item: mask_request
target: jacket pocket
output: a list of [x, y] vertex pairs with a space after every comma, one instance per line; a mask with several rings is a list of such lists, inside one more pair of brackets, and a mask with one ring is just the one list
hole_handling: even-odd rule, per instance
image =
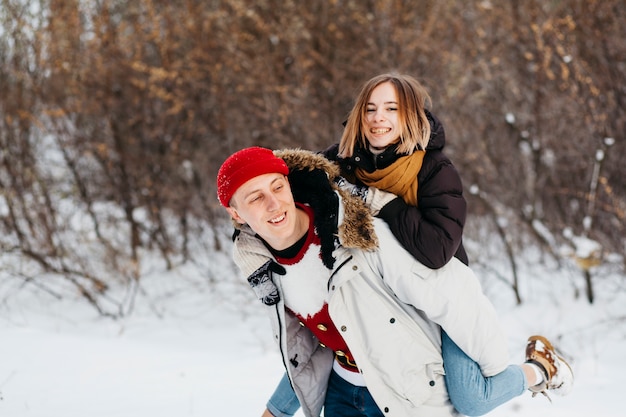
[[407, 400], [412, 403], [416, 408], [426, 404], [439, 404], [447, 400], [447, 394], [444, 376], [445, 372], [442, 363], [436, 362], [426, 364], [419, 372], [412, 376], [408, 376], [408, 380], [414, 382], [405, 384], [405, 389], [404, 393]]

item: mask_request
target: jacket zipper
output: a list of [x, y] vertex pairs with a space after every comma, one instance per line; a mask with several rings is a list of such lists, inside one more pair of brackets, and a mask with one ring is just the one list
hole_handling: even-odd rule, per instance
[[327, 287], [327, 291], [330, 290], [331, 283], [335, 276], [338, 271], [346, 264], [353, 259], [353, 256], [351, 255], [335, 269], [331, 275], [328, 280]]

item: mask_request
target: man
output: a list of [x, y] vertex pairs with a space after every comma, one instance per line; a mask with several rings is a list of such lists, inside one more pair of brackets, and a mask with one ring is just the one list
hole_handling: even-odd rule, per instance
[[[324, 406], [326, 416], [449, 416], [455, 414], [444, 384], [440, 325], [486, 374], [495, 375], [507, 367], [506, 339], [500, 330], [497, 316], [470, 270], [456, 259], [439, 270], [431, 270], [418, 262], [398, 244], [384, 222], [373, 218], [361, 200], [337, 189], [333, 181], [338, 175], [338, 169], [318, 154], [300, 150], [275, 152], [254, 146], [235, 153], [225, 161], [218, 174], [218, 198], [236, 223], [249, 226], [274, 258], [248, 278], [255, 288], [264, 287], [262, 292], [289, 379], [306, 416], [318, 416]], [[237, 258], [238, 267], [245, 269], [245, 258]], [[554, 361], [546, 360], [545, 367], [553, 366]], [[520, 390], [529, 388], [520, 383]]]

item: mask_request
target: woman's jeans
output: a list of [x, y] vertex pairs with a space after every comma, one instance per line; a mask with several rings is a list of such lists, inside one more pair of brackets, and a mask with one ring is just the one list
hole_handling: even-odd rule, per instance
[[510, 365], [503, 371], [491, 377], [483, 377], [479, 365], [470, 358], [450, 339], [442, 329], [442, 354], [444, 362], [446, 387], [451, 401], [456, 410], [467, 416], [479, 416], [487, 413], [502, 404], [520, 395], [528, 388], [523, 370], [519, 365]]
[[[470, 358], [442, 331], [442, 354], [446, 373], [445, 378], [447, 388], [450, 399], [457, 411], [468, 416], [479, 416], [487, 413], [502, 404], [520, 395], [528, 388], [523, 371], [520, 366], [512, 365], [497, 375], [490, 377], [484, 377], [477, 363]], [[366, 417], [382, 415], [371, 398], [366, 388], [353, 386], [333, 372], [329, 380], [329, 385], [325, 405], [325, 415], [329, 417], [340, 416], [361, 416]], [[299, 403], [285, 373], [274, 393], [267, 404], [268, 409], [275, 417], [289, 417], [294, 415], [299, 407]], [[348, 412], [344, 406], [352, 410]]]

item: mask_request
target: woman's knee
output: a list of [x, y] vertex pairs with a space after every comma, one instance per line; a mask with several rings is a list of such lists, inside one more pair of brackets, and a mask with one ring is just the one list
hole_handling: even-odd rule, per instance
[[459, 413], [469, 417], [475, 417], [485, 415], [493, 409], [487, 403], [480, 401], [474, 401], [470, 402], [466, 401], [456, 401], [451, 398], [451, 401], [454, 407]]

